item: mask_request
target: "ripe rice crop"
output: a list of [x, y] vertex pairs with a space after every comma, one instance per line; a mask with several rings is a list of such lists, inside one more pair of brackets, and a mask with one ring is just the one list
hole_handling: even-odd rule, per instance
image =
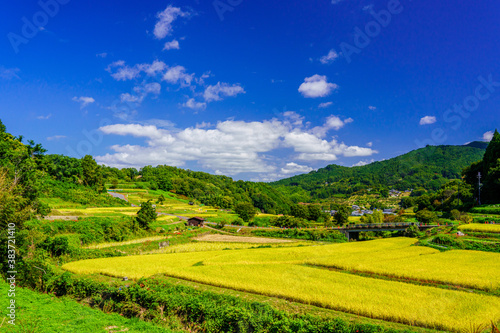
[[112, 247], [119, 246], [134, 244], [142, 243], [150, 241], [156, 241], [165, 240], [171, 236], [153, 236], [151, 237], [143, 238], [126, 241], [118, 242], [109, 242], [90, 245], [82, 248], [91, 249], [99, 249]]
[[[62, 268], [77, 273], [99, 273], [120, 277], [138, 278], [162, 273], [175, 277], [202, 283], [283, 298], [369, 317], [439, 329], [454, 330], [466, 329], [471, 323], [477, 325], [500, 320], [500, 298], [486, 295], [414, 285], [400, 282], [380, 280], [300, 265], [309, 254], [323, 255], [331, 245], [295, 248], [237, 250], [122, 257], [87, 260], [66, 264]], [[361, 246], [352, 243], [354, 249], [361, 249], [360, 254], [367, 253], [365, 246]], [[275, 257], [268, 256], [275, 251]]]
[[205, 235], [194, 238], [199, 241], [212, 242], [231, 242], [254, 243], [286, 243], [295, 242], [294, 240], [278, 239], [259, 237], [252, 237], [234, 236], [230, 235], [212, 234], [205, 234]]
[[465, 224], [467, 225], [462, 225], [458, 227], [459, 230], [464, 231], [472, 231], [483, 232], [500, 233], [500, 224]]
[[[229, 242], [225, 242], [221, 241], [219, 242], [193, 242], [189, 243], [170, 246], [148, 252], [148, 254], [167, 253], [201, 252], [208, 251], [233, 250], [238, 249], [243, 249], [256, 248], [260, 245], [255, 243]], [[304, 246], [311, 245], [311, 243], [305, 242], [294, 242], [292, 243], [275, 243], [265, 244], [266, 247], [272, 247], [274, 248], [281, 247]]]

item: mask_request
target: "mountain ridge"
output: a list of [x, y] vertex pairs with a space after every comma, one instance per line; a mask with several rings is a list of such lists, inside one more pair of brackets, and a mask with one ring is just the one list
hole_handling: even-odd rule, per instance
[[310, 192], [313, 198], [326, 198], [336, 194], [348, 194], [372, 188], [391, 188], [402, 190], [421, 187], [431, 190], [436, 190], [449, 180], [460, 178], [463, 169], [483, 157], [487, 143], [472, 142], [468, 144], [459, 146], [453, 145], [428, 146], [414, 150], [387, 160], [373, 162], [363, 166], [348, 167], [332, 164], [311, 172], [286, 178], [270, 183], [273, 186], [298, 187]]

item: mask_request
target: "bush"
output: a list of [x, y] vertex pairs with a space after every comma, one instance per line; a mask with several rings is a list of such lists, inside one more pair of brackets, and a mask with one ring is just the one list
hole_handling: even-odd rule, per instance
[[49, 237], [42, 243], [42, 247], [54, 256], [60, 256], [64, 254], [69, 254], [72, 252], [72, 248], [69, 243], [68, 237], [64, 236], [57, 236], [53, 237]]
[[256, 210], [254, 206], [250, 203], [246, 202], [242, 202], [237, 204], [234, 209], [235, 213], [239, 215], [239, 217], [243, 219], [243, 221], [248, 222], [256, 215]]
[[418, 211], [415, 215], [415, 216], [418, 221], [426, 224], [430, 224], [437, 221], [438, 218], [435, 212], [430, 211], [426, 209], [425, 209]]
[[231, 223], [232, 225], [243, 226], [244, 224], [244, 220], [242, 218], [238, 217], [238, 218], [232, 221]]
[[460, 211], [456, 210], [458, 209], [454, 209], [452, 210], [451, 210], [450, 214], [453, 220], [460, 220], [461, 215]]
[[455, 248], [463, 249], [464, 247], [464, 243], [459, 239], [450, 235], [444, 234], [440, 234], [436, 236], [435, 236], [432, 242], [436, 244], [454, 247]]

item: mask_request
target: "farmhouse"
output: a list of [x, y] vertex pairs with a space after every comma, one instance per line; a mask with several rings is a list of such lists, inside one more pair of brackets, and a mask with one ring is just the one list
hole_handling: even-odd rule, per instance
[[204, 225], [205, 219], [198, 217], [193, 217], [189, 219], [188, 218], [187, 225], [190, 226], [194, 226], [203, 227]]

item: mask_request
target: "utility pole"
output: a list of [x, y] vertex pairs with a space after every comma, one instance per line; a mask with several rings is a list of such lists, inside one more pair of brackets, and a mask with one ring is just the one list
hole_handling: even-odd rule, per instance
[[480, 206], [481, 204], [480, 195], [481, 187], [482, 183], [481, 185], [481, 172], [478, 172], [477, 179], [478, 177], [478, 200], [479, 198], [478, 202]]

